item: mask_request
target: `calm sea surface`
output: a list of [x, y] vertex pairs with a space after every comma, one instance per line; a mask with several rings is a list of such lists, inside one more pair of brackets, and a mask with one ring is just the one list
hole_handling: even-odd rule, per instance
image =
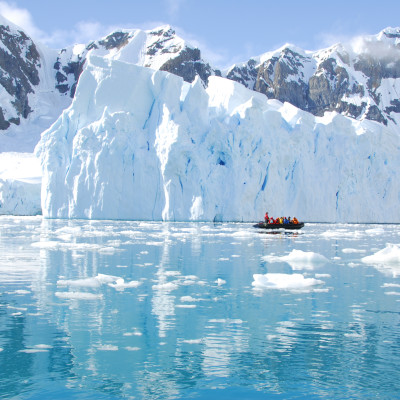
[[[0, 398], [9, 399], [346, 399], [400, 399], [400, 263], [396, 254], [400, 240], [400, 225], [346, 225], [308, 224], [299, 232], [273, 234], [259, 231], [248, 224], [177, 223], [43, 220], [39, 218], [0, 217]], [[361, 259], [384, 250], [392, 255], [392, 261], [369, 265]]]

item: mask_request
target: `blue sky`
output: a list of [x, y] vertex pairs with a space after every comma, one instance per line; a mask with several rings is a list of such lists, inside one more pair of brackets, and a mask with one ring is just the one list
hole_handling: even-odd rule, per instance
[[158, 26], [168, 24], [175, 28], [179, 35], [201, 49], [204, 57], [218, 67], [223, 68], [232, 64], [280, 47], [287, 42], [309, 50], [313, 50], [331, 45], [339, 41], [345, 41], [362, 34], [375, 34], [389, 26], [395, 27], [400, 26], [400, 0], [335, 0], [331, 2], [250, 0], [241, 1], [233, 0], [100, 0], [70, 0], [63, 2], [48, 0], [26, 0], [4, 1], [0, 0], [0, 13], [25, 29], [34, 37], [54, 48], [60, 48], [75, 43], [84, 43], [103, 36], [116, 28], [132, 28], [151, 29]]

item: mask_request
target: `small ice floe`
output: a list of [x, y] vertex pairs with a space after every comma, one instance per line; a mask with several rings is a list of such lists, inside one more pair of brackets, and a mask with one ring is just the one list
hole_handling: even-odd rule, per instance
[[331, 275], [326, 273], [322, 273], [318, 274], [315, 274], [315, 278], [331, 278]]
[[128, 351], [139, 351], [140, 349], [139, 347], [135, 347], [127, 346], [124, 348]]
[[76, 300], [98, 300], [103, 298], [102, 294], [98, 294], [83, 292], [55, 292], [55, 296], [63, 299]]
[[347, 265], [352, 268], [359, 266], [360, 264], [352, 262], [349, 262]]
[[203, 339], [185, 339], [187, 340], [182, 340], [182, 343], [191, 344], [201, 344], [203, 343]]
[[387, 244], [386, 248], [379, 251], [372, 255], [364, 257], [361, 261], [368, 264], [374, 264], [393, 263], [400, 264], [400, 247], [395, 244]]
[[282, 256], [268, 255], [261, 258], [269, 263], [285, 261], [295, 270], [309, 269], [312, 270], [317, 265], [325, 264], [328, 260], [322, 255], [317, 253], [311, 252], [306, 252], [299, 250], [293, 249], [288, 255]]
[[157, 290], [170, 291], [175, 290], [179, 287], [178, 286], [176, 283], [172, 282], [168, 282], [164, 283], [161, 283], [153, 285], [152, 288], [153, 290]]
[[181, 302], [194, 302], [199, 301], [198, 299], [194, 298], [191, 296], [182, 296], [180, 299]]
[[181, 304], [174, 306], [177, 308], [186, 308], [191, 309], [189, 308], [194, 308], [198, 307], [194, 304]]
[[108, 286], [112, 287], [115, 289], [119, 291], [121, 291], [127, 288], [136, 288], [142, 284], [142, 282], [134, 280], [135, 281], [125, 282], [123, 278], [119, 278], [117, 279], [116, 279], [115, 283], [108, 283]]
[[217, 283], [218, 286], [222, 286], [222, 285], [226, 284], [226, 281], [220, 278], [219, 278], [214, 282]]
[[353, 253], [365, 253], [366, 251], [367, 250], [363, 249], [347, 248], [342, 249], [342, 252], [348, 254]]
[[388, 244], [385, 248], [379, 251], [372, 255], [368, 256], [362, 258], [361, 261], [366, 264], [372, 265], [379, 270], [384, 273], [390, 273], [394, 276], [400, 275], [400, 249], [399, 245], [393, 244]]
[[265, 274], [254, 274], [253, 277], [254, 280], [251, 285], [258, 289], [270, 289], [293, 290], [301, 290], [308, 289], [314, 286], [324, 284], [324, 281], [313, 278], [306, 278], [301, 274], [294, 274], [272, 273]]
[[57, 280], [57, 286], [81, 287], [95, 288], [99, 287], [103, 284], [111, 283], [116, 281], [120, 277], [108, 275], [103, 274], [99, 274], [95, 277], [92, 277], [73, 280]]
[[125, 336], [142, 336], [142, 333], [140, 331], [136, 330], [132, 331], [134, 332], [126, 332], [122, 335]]
[[2, 348], [0, 348], [0, 352], [4, 351], [4, 349]]
[[380, 235], [385, 233], [384, 229], [380, 227], [378, 227], [376, 228], [368, 229], [364, 232], [367, 234], [373, 236]]
[[135, 288], [141, 285], [141, 282], [137, 281], [133, 281], [127, 282], [121, 277], [103, 274], [99, 274], [95, 277], [92, 277], [73, 280], [68, 280], [62, 279], [57, 281], [57, 286], [79, 287], [92, 288], [98, 288], [103, 285], [107, 284], [117, 290], [123, 290], [127, 288]]
[[47, 250], [58, 249], [61, 243], [58, 241], [41, 241], [37, 242], [34, 242], [30, 245], [33, 247], [37, 247], [41, 249]]
[[383, 288], [389, 287], [393, 287], [400, 288], [400, 284], [390, 283], [385, 283], [380, 287], [385, 287]]
[[27, 290], [21, 289], [17, 289], [19, 290], [16, 290], [8, 292], [6, 293], [9, 294], [24, 295], [29, 294], [32, 292]]

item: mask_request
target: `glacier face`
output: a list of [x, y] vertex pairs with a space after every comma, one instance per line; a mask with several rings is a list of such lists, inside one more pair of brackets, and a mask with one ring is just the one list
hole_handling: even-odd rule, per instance
[[73, 101], [51, 128], [44, 132], [36, 151], [42, 161], [42, 209], [44, 217], [110, 219], [161, 220], [256, 221], [267, 211], [274, 216], [296, 216], [304, 221], [347, 222], [400, 222], [398, 203], [400, 199], [400, 181], [395, 177], [400, 164], [399, 135], [394, 129], [372, 121], [357, 121], [333, 112], [321, 117], [316, 117], [289, 104], [272, 100], [233, 81], [211, 75], [206, 90], [198, 78], [191, 84], [174, 75], [111, 59], [89, 56], [79, 81]]

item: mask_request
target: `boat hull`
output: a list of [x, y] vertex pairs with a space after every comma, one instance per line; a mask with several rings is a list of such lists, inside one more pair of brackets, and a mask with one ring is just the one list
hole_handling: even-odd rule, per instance
[[253, 226], [262, 229], [273, 230], [281, 229], [296, 230], [300, 229], [305, 226], [303, 222], [299, 222], [298, 224], [291, 223], [285, 224], [269, 224], [264, 222], [260, 222], [257, 224]]

